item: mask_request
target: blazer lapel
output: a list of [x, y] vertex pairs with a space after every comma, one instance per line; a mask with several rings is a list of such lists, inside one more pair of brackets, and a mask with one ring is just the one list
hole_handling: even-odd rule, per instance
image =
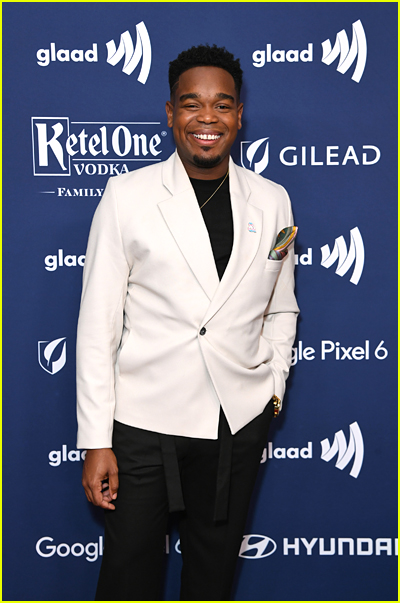
[[210, 300], [212, 299], [219, 285], [219, 280], [208, 233], [192, 186], [179, 157], [176, 152], [163, 164], [163, 184], [173, 196], [160, 202], [158, 206], [169, 229], [194, 275]]
[[208, 322], [227, 300], [239, 284], [249, 268], [258, 250], [261, 241], [263, 218], [263, 211], [249, 202], [251, 191], [245, 178], [236, 167], [232, 159], [230, 159], [229, 176], [232, 211], [233, 218], [234, 238], [231, 256], [221, 281], [204, 318], [204, 323]]

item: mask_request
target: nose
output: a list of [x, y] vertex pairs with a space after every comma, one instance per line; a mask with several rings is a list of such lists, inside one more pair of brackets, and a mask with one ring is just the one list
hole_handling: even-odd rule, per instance
[[214, 123], [218, 120], [218, 116], [212, 106], [204, 105], [200, 110], [197, 117], [198, 121], [205, 124]]

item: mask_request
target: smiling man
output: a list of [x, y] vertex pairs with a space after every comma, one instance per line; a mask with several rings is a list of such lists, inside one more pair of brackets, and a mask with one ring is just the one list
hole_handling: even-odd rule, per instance
[[93, 219], [86, 257], [77, 346], [78, 446], [87, 450], [82, 480], [88, 500], [106, 510], [105, 548], [95, 600], [161, 600], [165, 540], [169, 511], [178, 512], [182, 559], [181, 600], [229, 600], [247, 512], [270, 422], [279, 412], [289, 368], [298, 310], [294, 295], [294, 257], [292, 248], [270, 254], [282, 229], [293, 226], [290, 202], [284, 188], [233, 164], [229, 152], [241, 126], [243, 106], [240, 100], [242, 73], [239, 62], [225, 48], [198, 46], [181, 53], [169, 66], [170, 97], [165, 107], [177, 150], [167, 161], [110, 179]]

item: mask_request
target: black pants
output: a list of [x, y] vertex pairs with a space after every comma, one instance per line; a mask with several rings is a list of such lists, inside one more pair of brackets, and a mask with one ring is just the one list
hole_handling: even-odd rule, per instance
[[[235, 569], [250, 500], [273, 412], [273, 404], [269, 403], [263, 413], [232, 437], [232, 459], [228, 516], [226, 521], [213, 521], [219, 453], [219, 441], [174, 436], [180, 472], [185, 509], [181, 514], [179, 528], [183, 566], [181, 580], [181, 600], [230, 600]], [[169, 513], [167, 491], [159, 437], [157, 433], [139, 429], [114, 422], [113, 447], [118, 462], [120, 483], [115, 511], [106, 511], [105, 548], [95, 600], [112, 601], [161, 600], [165, 541]], [[221, 411], [220, 426], [227, 420]]]

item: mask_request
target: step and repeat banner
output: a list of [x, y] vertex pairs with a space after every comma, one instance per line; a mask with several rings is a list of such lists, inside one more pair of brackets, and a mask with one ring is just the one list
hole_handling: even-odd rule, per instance
[[[80, 484], [84, 451], [76, 450], [75, 385], [75, 338], [86, 244], [92, 217], [109, 177], [167, 159], [175, 148], [164, 110], [169, 94], [167, 75], [169, 62], [189, 46], [206, 43], [224, 46], [240, 59], [244, 73], [244, 124], [232, 153], [237, 163], [285, 186], [290, 194], [298, 227], [296, 281], [301, 314], [284, 410], [273, 426], [260, 465], [259, 478], [240, 552], [234, 600], [397, 600], [396, 478], [397, 220], [396, 154], [397, 106], [397, 4], [384, 2], [292, 3], [13, 2], [3, 4], [4, 366], [4, 589], [3, 600], [93, 600], [103, 549], [103, 512], [89, 505]], [[166, 601], [179, 599], [180, 540], [173, 520], [166, 538]]]

